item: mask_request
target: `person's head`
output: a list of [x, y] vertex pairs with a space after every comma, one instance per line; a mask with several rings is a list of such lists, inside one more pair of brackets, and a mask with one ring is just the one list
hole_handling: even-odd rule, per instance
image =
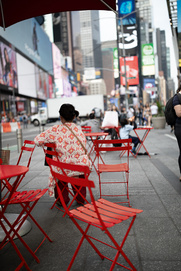
[[181, 90], [181, 85], [180, 85], [177, 90], [177, 92], [178, 94]]
[[90, 119], [94, 119], [95, 118], [95, 114], [94, 113], [90, 113], [89, 118]]
[[120, 125], [123, 127], [128, 124], [128, 122], [127, 118], [121, 118], [120, 121]]
[[74, 118], [78, 117], [79, 113], [77, 110], [75, 110], [74, 106], [70, 104], [63, 104], [60, 108], [59, 112], [62, 123], [68, 122], [72, 122], [74, 119]]
[[113, 104], [112, 107], [112, 111], [117, 111], [117, 108], [115, 104]]

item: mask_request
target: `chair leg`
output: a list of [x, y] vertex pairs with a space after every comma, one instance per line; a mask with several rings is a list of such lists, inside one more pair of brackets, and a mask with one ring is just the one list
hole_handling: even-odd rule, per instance
[[113, 270], [116, 264], [117, 264], [127, 269], [129, 269], [123, 265], [118, 263], [117, 260], [120, 254], [121, 254], [126, 261], [130, 266], [132, 269], [130, 270], [136, 271], [136, 269], [127, 256], [123, 251], [122, 249], [126, 240], [133, 225], [136, 218], [136, 216], [135, 215], [132, 219], [130, 224], [128, 228], [122, 241], [120, 247], [109, 231], [106, 228], [106, 233], [109, 237], [117, 249], [117, 252], [115, 257], [113, 261], [112, 260], [112, 264], [110, 270], [111, 271]]
[[101, 253], [90, 239], [88, 235], [87, 234], [88, 231], [90, 227], [90, 225], [89, 223], [85, 231], [83, 231], [83, 230], [74, 218], [70, 218], [77, 227], [82, 234], [81, 240], [80, 241], [73, 256], [69, 265], [67, 269], [68, 270], [70, 270], [73, 263], [83, 242], [85, 238], [86, 238], [86, 239], [95, 251], [100, 257], [103, 260], [105, 258]]
[[101, 180], [100, 173], [98, 171], [99, 181], [99, 186], [100, 198], [102, 198], [101, 184]]

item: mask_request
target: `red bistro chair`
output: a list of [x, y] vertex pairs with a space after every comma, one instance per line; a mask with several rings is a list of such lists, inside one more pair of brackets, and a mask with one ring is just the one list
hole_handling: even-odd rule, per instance
[[[98, 140], [94, 142], [95, 144], [95, 148], [97, 159], [97, 171], [96, 169], [99, 178], [99, 182], [100, 198], [105, 197], [125, 197], [128, 199], [125, 201], [121, 201], [118, 203], [128, 203], [130, 207], [129, 192], [128, 188], [129, 174], [129, 155], [132, 148], [131, 144], [133, 140], [129, 139], [119, 139], [117, 140]], [[118, 164], [109, 164], [104, 161], [100, 153], [105, 151], [107, 152], [122, 151], [126, 151], [127, 153], [127, 158], [125, 162], [121, 162]], [[108, 184], [110, 188], [111, 183], [112, 184], [116, 184], [116, 191], [121, 191], [123, 187], [122, 188], [121, 184], [125, 184], [126, 188], [126, 192], [125, 193], [113, 195], [114, 194], [103, 194], [102, 191], [102, 185], [105, 185], [103, 184]], [[102, 181], [101, 173], [111, 173], [115, 172], [119, 172], [120, 174], [120, 178], [119, 180], [111, 181]], [[118, 144], [120, 145], [121, 142], [121, 146], [119, 146], [114, 147], [113, 144]], [[112, 144], [112, 146], [106, 145], [104, 144]], [[120, 184], [119, 186], [117, 185]]]
[[[95, 201], [92, 190], [95, 186], [93, 181], [89, 180], [88, 177], [89, 168], [86, 166], [75, 165], [63, 163], [47, 158], [52, 174], [56, 182], [57, 188], [61, 202], [66, 213], [78, 229], [82, 235], [82, 236], [68, 267], [66, 270], [70, 270], [82, 244], [85, 238], [90, 245], [103, 261], [104, 258], [112, 262], [112, 264], [109, 270], [113, 270], [116, 264], [129, 270], [136, 270], [136, 269], [131, 262], [123, 250], [123, 247], [126, 240], [136, 218], [137, 214], [142, 212], [142, 210], [135, 209], [128, 207], [121, 206], [117, 204], [113, 203], [101, 198], [97, 201]], [[91, 202], [75, 209], [70, 210], [66, 205], [62, 195], [62, 193], [57, 184], [57, 180], [61, 180], [65, 182], [69, 183], [76, 188], [76, 186], [85, 186], [89, 191], [90, 198]], [[113, 235], [114, 231], [109, 231], [112, 227], [125, 221], [126, 220], [130, 220], [130, 224], [129, 224], [126, 232], [122, 239], [121, 244], [117, 242]], [[96, 241], [100, 243], [116, 250], [115, 256], [114, 260], [105, 255], [103, 255], [96, 245]], [[84, 180], [79, 178], [67, 177], [69, 176], [59, 173], [54, 170], [54, 166], [55, 167], [61, 168], [62, 171], [66, 172], [66, 170], [84, 172], [85, 176], [86, 176]], [[96, 237], [88, 235], [95, 232], [92, 229], [89, 234], [88, 231], [91, 226], [94, 227], [99, 228], [104, 235], [106, 234], [110, 240], [112, 245], [103, 241], [98, 239], [97, 234], [96, 233]], [[125, 259], [126, 263], [129, 267], [122, 264], [117, 261], [120, 254]], [[82, 222], [86, 223], [86, 230], [84, 226], [83, 228]], [[77, 189], [77, 193], [79, 192]]]
[[81, 126], [82, 131], [85, 133], [90, 133], [91, 131], [91, 126]]
[[[35, 141], [25, 140], [22, 147], [21, 146], [21, 151], [17, 162], [16, 165], [21, 165], [25, 166], [29, 168], [31, 161], [32, 156], [35, 148], [36, 146], [34, 142]], [[4, 190], [4, 194], [2, 198], [2, 199], [6, 198], [7, 195], [12, 188], [11, 182], [11, 178], [9, 178], [7, 184], [3, 179], [1, 182], [1, 194]], [[25, 176], [25, 173], [24, 176], [23, 174], [19, 180], [18, 184], [16, 188], [18, 188], [18, 187], [22, 181]], [[27, 162], [23, 162], [22, 164], [22, 160], [25, 160], [25, 156]]]
[[[53, 143], [45, 143], [43, 146], [43, 148], [45, 155], [47, 161], [47, 158], [52, 159], [56, 161], [59, 161], [59, 157], [57, 152], [56, 151], [56, 145]], [[67, 192], [67, 194], [71, 197], [70, 201], [67, 205], [69, 206], [69, 208], [71, 207], [75, 199], [75, 191], [71, 187], [67, 185], [67, 183], [60, 180], [58, 181], [61, 182], [62, 192], [63, 193]], [[60, 201], [59, 195], [57, 192], [57, 197], [55, 201], [51, 207], [50, 209], [53, 209], [55, 207], [61, 211], [65, 212], [64, 211], [61, 207], [56, 205], [57, 202]], [[80, 193], [81, 197], [85, 200], [83, 201], [87, 201], [85, 197]], [[62, 174], [66, 175], [66, 174], [62, 168]], [[76, 200], [78, 203], [80, 202], [76, 199]], [[89, 173], [90, 175], [90, 171], [89, 169]], [[80, 186], [79, 191], [81, 188]]]
[[86, 136], [86, 133], [91, 133], [92, 131], [92, 130], [91, 126], [81, 126], [81, 128], [84, 133], [85, 134], [88, 146], [88, 149], [91, 149], [92, 147], [92, 142], [90, 137]]
[[[5, 234], [4, 238], [0, 244], [0, 250], [3, 249], [9, 242], [13, 246], [21, 261], [20, 265], [14, 270], [20, 270], [24, 265], [27, 270], [31, 271], [25, 259], [20, 251], [18, 247], [18, 242], [13, 242], [16, 237], [24, 246], [34, 258], [38, 264], [40, 262], [38, 258], [35, 253], [40, 247], [47, 238], [51, 243], [52, 241], [35, 219], [32, 214], [33, 209], [41, 198], [46, 193], [48, 189], [41, 189], [26, 191], [17, 192], [17, 188], [22, 175], [24, 176], [25, 172], [24, 169], [28, 172], [28, 167], [20, 166], [16, 165], [12, 166], [6, 165], [3, 167], [11, 167], [7, 169], [9, 178], [16, 176], [16, 178], [11, 187], [11, 189], [7, 197], [0, 202], [2, 208], [0, 211], [0, 225], [3, 230]], [[38, 246], [34, 252], [20, 235], [19, 232], [22, 226], [28, 217], [30, 218], [39, 229], [43, 233], [44, 237], [40, 244]], [[11, 222], [6, 215], [7, 207], [14, 204], [20, 206], [21, 210], [15, 221]], [[5, 182], [9, 182], [7, 178], [4, 178]]]

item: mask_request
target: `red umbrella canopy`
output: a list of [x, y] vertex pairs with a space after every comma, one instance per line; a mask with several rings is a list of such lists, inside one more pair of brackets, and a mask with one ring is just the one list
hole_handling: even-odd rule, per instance
[[4, 27], [4, 28], [12, 25], [23, 20], [42, 15], [53, 13], [66, 11], [89, 10], [112, 10], [116, 11], [116, 0], [92, 0], [88, 1], [84, 0], [85, 1], [79, 0], [68, 0], [70, 1], [62, 0], [32, 0], [29, 2], [25, 0], [0, 0], [0, 7], [1, 11], [0, 16], [0, 26]]

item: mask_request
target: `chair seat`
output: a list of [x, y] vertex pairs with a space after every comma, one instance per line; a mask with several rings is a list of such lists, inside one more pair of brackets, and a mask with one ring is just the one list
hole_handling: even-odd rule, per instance
[[101, 172], [127, 172], [129, 171], [129, 167], [127, 163], [124, 163], [120, 164], [98, 164], [98, 171]]
[[[15, 204], [31, 202], [38, 200], [49, 190], [47, 189], [42, 189], [44, 190], [39, 189], [38, 190], [22, 191], [21, 193], [21, 191], [13, 193], [13, 194], [9, 202], [9, 204]], [[0, 204], [5, 205], [7, 199], [6, 199], [0, 202], [2, 203]]]
[[[122, 206], [119, 205], [106, 200], [102, 198], [95, 202], [102, 219], [104, 222], [105, 226], [109, 228], [112, 227], [116, 224], [118, 224], [125, 220], [129, 219], [129, 218], [134, 216], [137, 214], [142, 212], [142, 210], [140, 210], [128, 207]], [[84, 221], [85, 222], [99, 228], [102, 226], [96, 212], [93, 204], [87, 204], [82, 207], [79, 207], [70, 211], [73, 217]]]

